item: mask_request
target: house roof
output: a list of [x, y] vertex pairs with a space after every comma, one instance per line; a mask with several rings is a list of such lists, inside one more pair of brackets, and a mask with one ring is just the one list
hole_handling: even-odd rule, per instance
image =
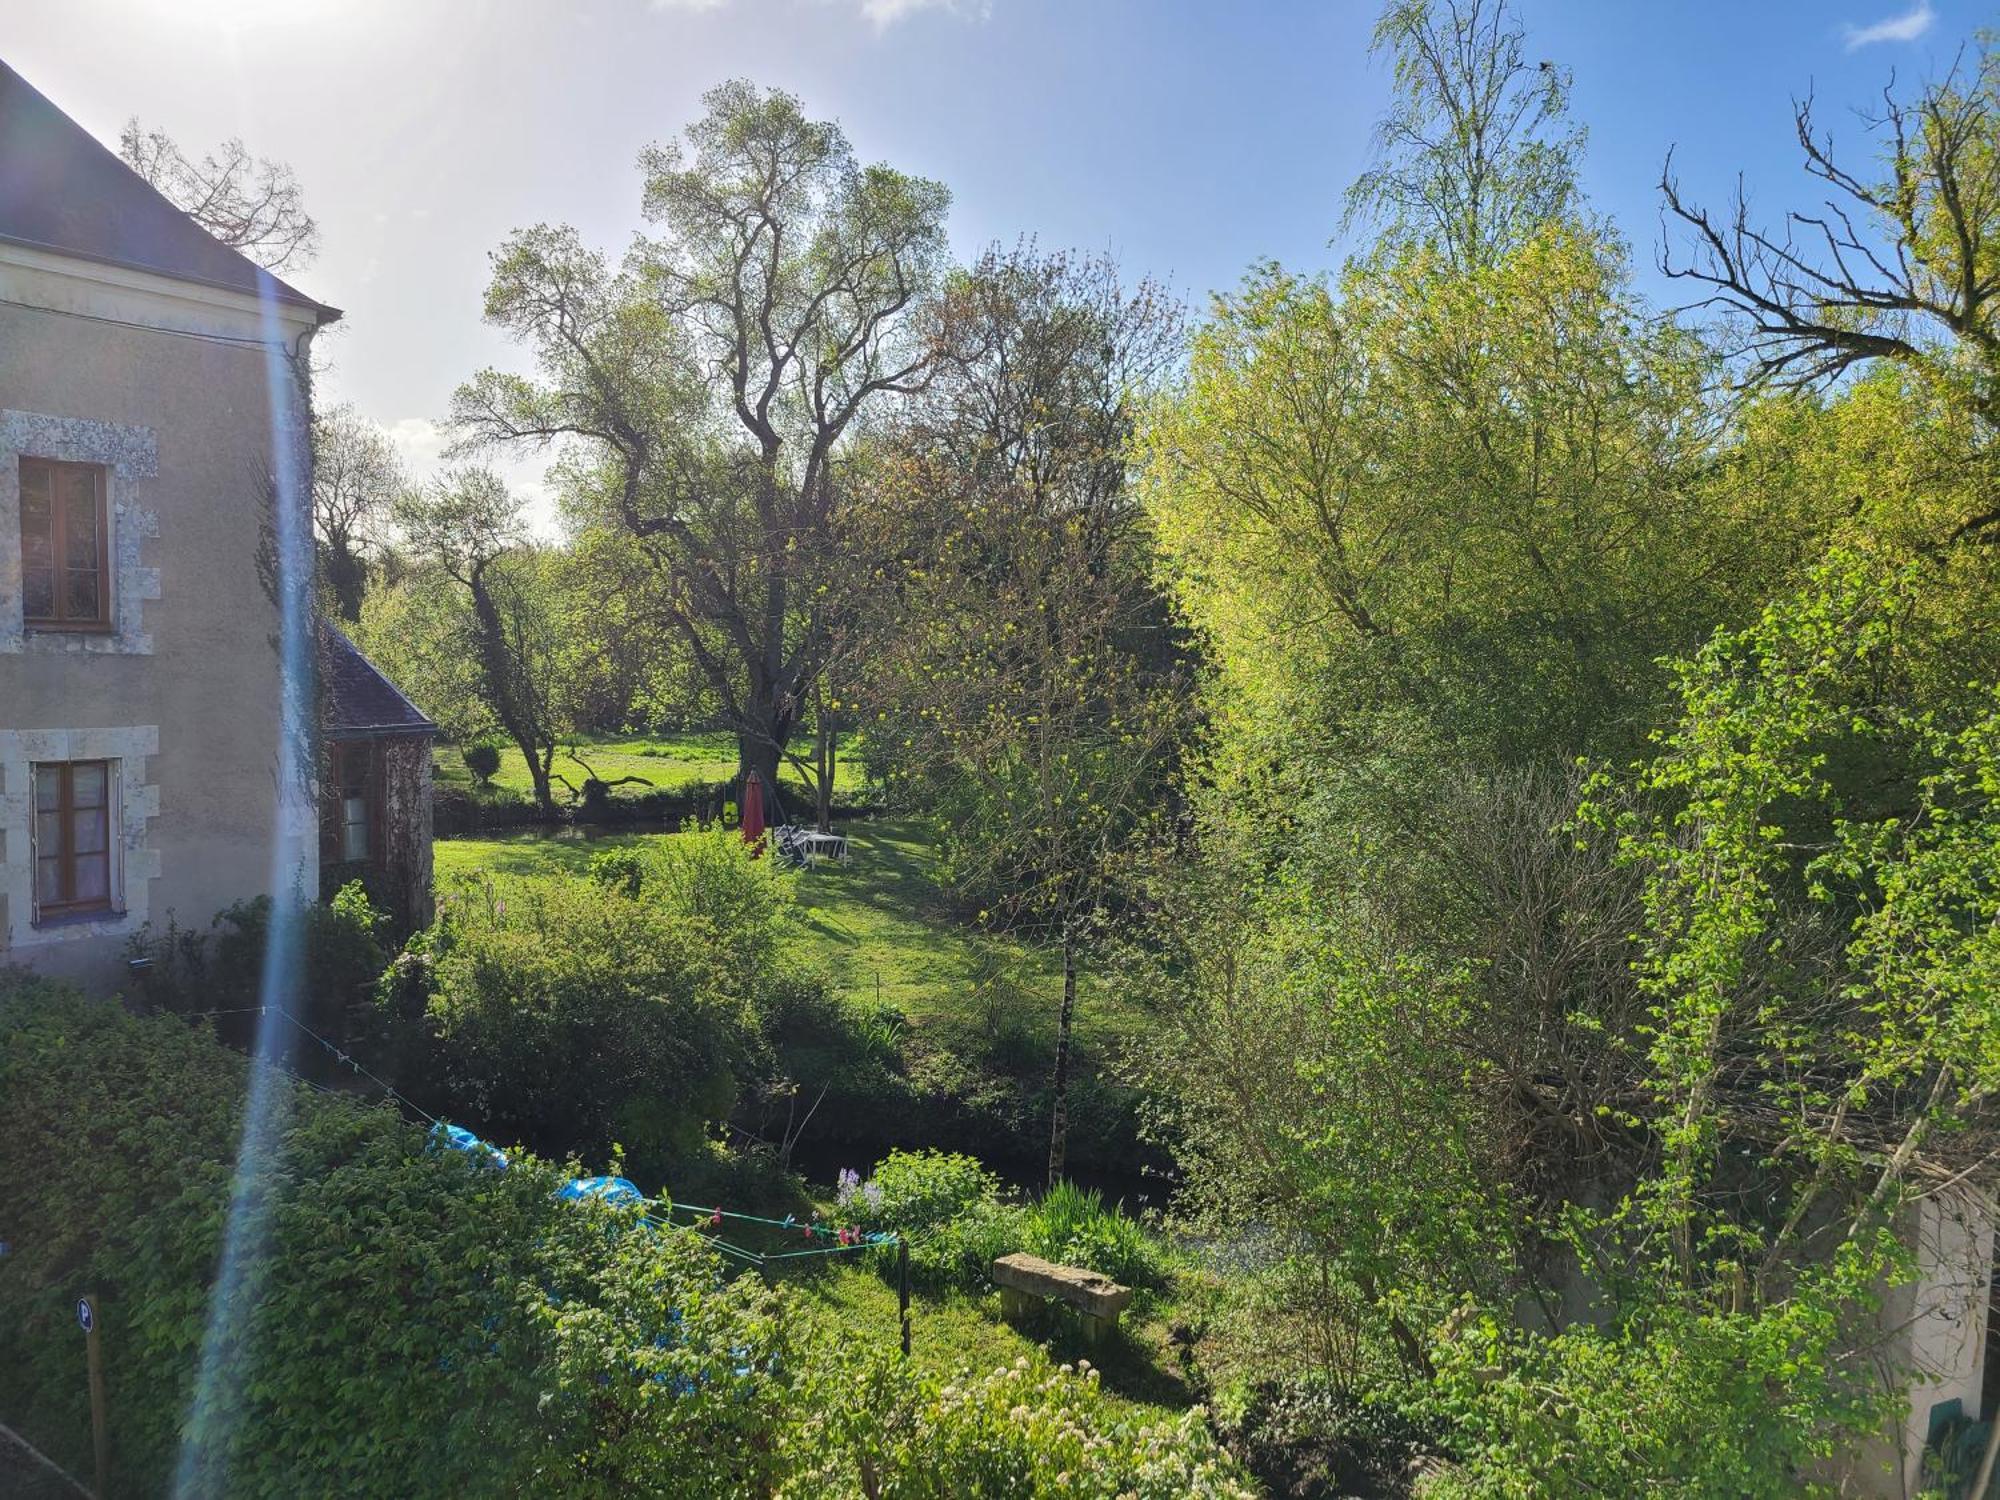
[[438, 726], [417, 709], [336, 625], [322, 619], [320, 631], [320, 665], [324, 710], [323, 729], [328, 738], [343, 739], [435, 734]]
[[312, 310], [323, 324], [340, 316], [338, 310], [319, 303], [215, 238], [0, 60], [0, 240], [253, 295], [269, 291], [278, 301]]

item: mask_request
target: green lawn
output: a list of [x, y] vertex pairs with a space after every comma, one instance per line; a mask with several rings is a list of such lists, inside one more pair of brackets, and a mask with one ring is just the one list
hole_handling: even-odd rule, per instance
[[[1036, 1038], [1052, 1038], [1060, 992], [1060, 968], [1053, 954], [1008, 938], [986, 935], [944, 911], [931, 875], [933, 857], [916, 820], [884, 817], [842, 823], [852, 851], [847, 866], [824, 864], [796, 875], [802, 950], [828, 968], [848, 998], [894, 1006], [915, 1025], [961, 1024], [987, 1031], [1021, 1025]], [[434, 850], [439, 884], [479, 872], [510, 880], [556, 871], [583, 873], [594, 853], [678, 836], [670, 833], [621, 833], [586, 838], [567, 828], [438, 841]], [[1107, 1044], [1148, 1024], [1147, 1014], [1112, 999], [1084, 976], [1077, 1029], [1081, 1047]]]
[[[591, 771], [561, 751], [552, 770], [578, 787], [589, 773], [609, 782], [632, 775], [645, 779], [615, 787], [610, 795], [621, 798], [701, 784], [727, 782], [736, 775], [738, 762], [735, 736], [724, 732], [690, 732], [665, 736], [630, 738], [588, 738], [574, 747]], [[533, 792], [526, 761], [518, 749], [504, 745], [493, 787], [526, 797]], [[437, 779], [443, 783], [470, 789], [474, 784], [458, 746], [438, 745], [434, 757]], [[852, 796], [865, 788], [866, 780], [858, 760], [836, 760], [835, 793]], [[802, 810], [809, 794], [795, 769], [781, 769], [780, 788], [787, 800], [799, 799]]]
[[[901, 1069], [930, 1113], [921, 1121], [905, 1114], [868, 1114], [899, 1107], [855, 1101], [816, 1135], [823, 1140], [845, 1138], [856, 1153], [920, 1130], [986, 1157], [996, 1152], [1026, 1168], [1046, 1146], [1044, 1105], [1037, 1102], [1051, 1076], [1061, 992], [1059, 963], [1053, 952], [982, 931], [946, 911], [932, 878], [933, 857], [917, 820], [885, 817], [845, 821], [852, 857], [847, 866], [827, 865], [797, 873], [797, 961], [825, 969], [845, 1004], [893, 1028]], [[1151, 1013], [1085, 972], [1080, 983], [1073, 1052], [1072, 1155], [1078, 1165], [1137, 1169], [1135, 1097], [1117, 1084], [1121, 1051], [1153, 1026]], [[571, 828], [439, 841], [434, 852], [439, 886], [479, 873], [504, 883], [558, 871], [582, 873], [598, 851], [679, 836], [666, 833], [618, 833], [587, 839]]]

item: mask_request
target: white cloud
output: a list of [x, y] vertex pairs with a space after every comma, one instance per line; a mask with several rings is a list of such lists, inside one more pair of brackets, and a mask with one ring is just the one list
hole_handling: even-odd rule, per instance
[[651, 9], [667, 11], [705, 12], [721, 8], [729, 0], [650, 0]]
[[1929, 31], [1937, 17], [1930, 0], [1918, 0], [1917, 4], [1907, 12], [1859, 27], [1850, 24], [1844, 27], [1845, 47], [1848, 52], [1879, 43], [1915, 41]]

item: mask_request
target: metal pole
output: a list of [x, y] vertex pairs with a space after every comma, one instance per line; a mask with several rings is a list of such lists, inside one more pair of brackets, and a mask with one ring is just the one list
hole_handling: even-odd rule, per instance
[[910, 1357], [912, 1342], [908, 1249], [908, 1240], [899, 1234], [898, 1245], [899, 1312], [900, 1322], [901, 1351], [904, 1358]]
[[79, 1301], [78, 1313], [85, 1332], [89, 1390], [92, 1418], [96, 1500], [109, 1500], [109, 1444], [97, 1301], [95, 1295], [87, 1295]]

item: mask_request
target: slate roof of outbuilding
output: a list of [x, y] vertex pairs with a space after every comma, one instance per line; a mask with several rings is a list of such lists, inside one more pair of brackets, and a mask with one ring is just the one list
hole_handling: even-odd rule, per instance
[[0, 240], [253, 295], [268, 291], [278, 301], [316, 311], [322, 323], [338, 318], [338, 311], [306, 295], [210, 235], [11, 68], [0, 60]]
[[324, 715], [323, 731], [330, 738], [365, 738], [436, 733], [437, 727], [381, 673], [338, 627], [323, 619], [320, 631], [320, 665]]

